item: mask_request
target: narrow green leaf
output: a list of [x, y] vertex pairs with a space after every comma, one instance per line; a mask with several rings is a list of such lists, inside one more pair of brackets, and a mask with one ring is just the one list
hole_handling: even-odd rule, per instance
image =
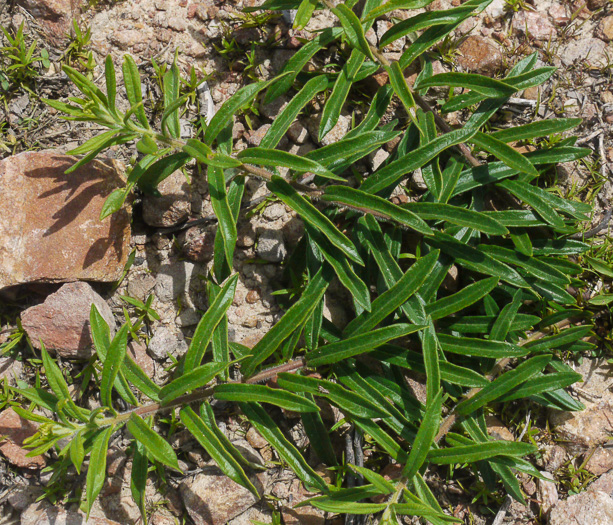
[[231, 363], [217, 362], [214, 362], [199, 366], [180, 376], [173, 380], [162, 388], [159, 393], [160, 401], [161, 405], [165, 405], [187, 392], [204, 386], [207, 384], [228, 367]]
[[127, 423], [127, 427], [130, 432], [138, 442], [142, 443], [148, 454], [154, 459], [162, 464], [167, 466], [172, 469], [182, 473], [175, 453], [168, 441], [160, 435], [152, 430], [142, 418], [134, 412]]
[[119, 372], [125, 357], [127, 347], [128, 325], [124, 324], [116, 334], [109, 346], [103, 368], [102, 376], [100, 384], [100, 395], [102, 404], [108, 407], [112, 407], [112, 387]]
[[109, 426], [101, 431], [93, 440], [86, 480], [86, 499], [87, 519], [94, 503], [103, 487], [106, 474], [107, 453], [109, 440], [114, 430], [114, 426]]
[[146, 116], [143, 105], [142, 94], [141, 81], [137, 66], [133, 59], [129, 54], [125, 54], [122, 69], [127, 98], [140, 124], [146, 129], [150, 129], [149, 123]]
[[540, 137], [547, 136], [554, 133], [560, 133], [576, 127], [581, 124], [582, 119], [578, 118], [563, 118], [561, 119], [549, 119], [501, 130], [490, 134], [490, 136], [500, 141], [508, 143]]
[[400, 207], [393, 204], [387, 200], [382, 198], [351, 187], [339, 185], [331, 185], [326, 188], [325, 192], [320, 198], [324, 201], [339, 203], [363, 213], [370, 213], [379, 218], [393, 220], [425, 235], [432, 235], [432, 231], [428, 225], [417, 215], [411, 211]]
[[115, 107], [116, 99], [116, 76], [114, 64], [110, 53], [105, 60], [105, 78], [107, 95], [108, 105], [111, 113], [116, 113], [116, 105]]
[[295, 29], [302, 30], [307, 25], [313, 14], [318, 4], [318, 0], [302, 0], [298, 8], [294, 21], [293, 28]]
[[[442, 318], [438, 321], [437, 326], [442, 329], [466, 333], [490, 333], [498, 316], [463, 316]], [[509, 331], [523, 331], [528, 330], [540, 321], [540, 317], [523, 314], [517, 314], [513, 322], [510, 327]]]
[[[390, 67], [386, 67], [390, 82], [396, 94], [409, 114], [414, 107], [415, 109], [415, 100], [398, 62], [394, 61]], [[384, 46], [380, 44], [382, 48]]]
[[300, 215], [300, 217], [314, 227], [319, 229], [328, 239], [348, 257], [359, 265], [364, 265], [355, 247], [347, 237], [342, 233], [338, 229], [331, 221], [304, 198], [294, 190], [290, 184], [279, 176], [273, 176], [271, 181], [267, 185], [269, 189], [287, 205]]
[[497, 456], [502, 456], [521, 457], [536, 452], [536, 447], [531, 444], [505, 441], [494, 441], [470, 445], [458, 446], [446, 449], [431, 450], [428, 456], [428, 460], [435, 464], [461, 464], [470, 463], [491, 458]]
[[170, 68], [165, 74], [163, 78], [164, 98], [164, 106], [165, 110], [162, 117], [162, 121], [160, 126], [163, 132], [167, 128], [171, 136], [175, 138], [180, 138], [180, 132], [179, 109], [187, 100], [187, 96], [179, 97], [181, 84], [180, 77], [180, 72], [176, 62], [176, 55]]
[[225, 315], [227, 310], [233, 301], [239, 274], [236, 274], [227, 279], [217, 296], [199, 322], [185, 357], [184, 362], [184, 372], [190, 372], [199, 366], [205, 353], [207, 347], [211, 340], [215, 328]]
[[81, 431], [77, 431], [69, 445], [69, 453], [71, 461], [79, 475], [81, 472], [81, 467], [85, 456], [83, 434]]
[[533, 176], [538, 176], [538, 172], [535, 167], [531, 164], [529, 160], [516, 150], [502, 141], [490, 135], [478, 131], [470, 140], [473, 143], [496, 157], [510, 167], [522, 173], [526, 173]]
[[306, 355], [307, 364], [312, 367], [317, 367], [326, 364], [334, 363], [353, 356], [368, 352], [389, 341], [415, 332], [423, 328], [417, 325], [401, 324], [396, 324], [391, 326], [377, 329], [344, 340], [319, 347], [316, 351], [310, 352]]
[[440, 299], [425, 306], [425, 311], [434, 320], [446, 317], [463, 309], [475, 303], [490, 293], [498, 284], [498, 277], [490, 277], [467, 286], [458, 292], [449, 296]]
[[422, 337], [422, 349], [424, 364], [424, 368], [426, 375], [426, 389], [428, 403], [430, 403], [440, 390], [441, 374], [439, 355], [439, 344], [435, 329], [431, 318], [428, 319], [429, 326], [424, 330]]
[[433, 265], [439, 256], [439, 252], [435, 250], [417, 260], [397, 282], [388, 290], [379, 296], [372, 304], [371, 312], [364, 312], [357, 317], [346, 326], [344, 332], [345, 336], [353, 336], [365, 333], [371, 330], [402, 305], [416, 292], [429, 275], [432, 270]]
[[319, 409], [316, 404], [296, 394], [278, 389], [274, 389], [265, 385], [249, 384], [224, 384], [215, 386], [214, 397], [218, 399], [229, 401], [269, 403], [294, 412], [317, 412]]
[[359, 50], [366, 56], [375, 62], [375, 58], [365, 37], [364, 30], [360, 21], [350, 8], [343, 4], [341, 4], [331, 10], [339, 19], [344, 30], [345, 34], [351, 45], [355, 50]]
[[155, 195], [157, 192], [157, 186], [166, 178], [189, 162], [192, 157], [188, 153], [180, 152], [169, 155], [158, 160], [147, 168], [140, 176], [137, 184], [144, 192]]
[[528, 354], [529, 350], [524, 347], [517, 346], [510, 343], [485, 340], [476, 338], [459, 337], [442, 334], [438, 334], [439, 341], [444, 351], [464, 355], [469, 355], [479, 357], [490, 357], [494, 358], [513, 357], [520, 357]]
[[521, 290], [516, 290], [516, 291], [513, 297], [513, 301], [505, 306], [501, 311], [495, 323], [489, 336], [490, 340], [504, 341], [506, 338], [512, 326], [518, 311], [521, 305]]
[[244, 163], [268, 166], [281, 166], [289, 168], [300, 173], [309, 172], [330, 179], [345, 182], [345, 179], [336, 175], [318, 163], [308, 158], [282, 151], [273, 149], [256, 147], [252, 148], [248, 148], [238, 153], [237, 158]]
[[504, 180], [495, 184], [507, 190], [521, 200], [528, 204], [546, 221], [553, 226], [559, 228], [564, 228], [564, 221], [556, 212], [550, 204], [544, 200], [542, 196], [539, 194], [538, 189], [524, 182], [513, 180]]
[[456, 412], [462, 415], [470, 414], [479, 408], [499, 398], [520, 384], [532, 378], [544, 368], [551, 360], [551, 356], [546, 355], [534, 357], [522, 363], [512, 370], [503, 374], [490, 384], [481, 390], [472, 397], [459, 403], [456, 408]]
[[493, 218], [472, 210], [450, 205], [449, 204], [428, 202], [405, 203], [403, 207], [419, 216], [421, 218], [427, 220], [443, 220], [459, 226], [472, 228], [478, 231], [493, 235], [507, 235], [508, 229]]
[[583, 380], [581, 374], [574, 372], [560, 372], [544, 375], [531, 379], [509, 391], [509, 392], [498, 399], [504, 402], [530, 397], [530, 396], [565, 388]]
[[148, 473], [148, 461], [146, 452], [143, 444], [137, 441], [134, 444], [134, 450], [132, 464], [130, 488], [133, 499], [140, 511], [143, 523], [147, 523], [146, 502], [146, 488]]
[[550, 351], [551, 350], [577, 341], [588, 335], [593, 328], [592, 324], [582, 326], [574, 326], [561, 331], [559, 333], [541, 338], [537, 340], [528, 342], [524, 346], [533, 353]]
[[207, 178], [212, 207], [218, 220], [218, 227], [223, 240], [224, 251], [228, 265], [232, 267], [233, 263], [234, 251], [237, 239], [237, 232], [236, 223], [228, 201], [224, 172], [222, 168], [214, 167], [210, 167], [207, 171]]
[[513, 86], [502, 81], [476, 74], [470, 73], [454, 73], [444, 73], [433, 76], [423, 80], [419, 85], [414, 86], [415, 89], [420, 89], [439, 86], [452, 87], [459, 87], [471, 90], [486, 96], [494, 98], [499, 97], [508, 97], [518, 90]]
[[402, 475], [408, 479], [412, 479], [417, 473], [426, 459], [431, 448], [434, 443], [434, 439], [439, 430], [442, 408], [443, 390], [439, 389], [437, 393], [428, 403], [425, 414], [412, 447], [407, 463], [403, 466]]

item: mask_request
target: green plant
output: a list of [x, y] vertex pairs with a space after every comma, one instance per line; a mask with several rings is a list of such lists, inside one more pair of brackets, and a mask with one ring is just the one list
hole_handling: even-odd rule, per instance
[[[114, 337], [94, 307], [90, 319], [101, 375], [99, 385], [101, 406], [93, 411], [79, 406], [70, 397], [61, 371], [43, 348], [42, 357], [49, 388], [20, 388], [19, 394], [58, 415], [58, 422], [21, 409], [20, 414], [43, 424], [31, 443], [36, 455], [71, 437], [70, 443], [58, 451], [58, 477], [72, 465], [80, 472], [85, 456], [90, 455], [83, 506], [90, 510], [105, 479], [106, 450], [112, 434], [126, 425], [133, 438], [132, 493], [144, 516], [148, 463], [180, 471], [177, 454], [163, 437], [165, 427], [184, 426], [230, 478], [256, 493], [245, 471], [252, 467], [218, 428], [210, 398], [237, 402], [246, 419], [270, 442], [283, 462], [317, 495], [305, 503], [333, 513], [382, 514], [380, 523], [396, 523], [398, 515], [422, 516], [434, 525], [457, 520], [445, 514], [425, 480], [425, 471], [443, 465], [468, 465], [481, 474], [488, 492], [479, 487], [479, 497], [491, 496], [500, 486], [517, 500], [525, 501], [514, 471], [542, 476], [525, 457], [538, 451], [533, 443], [494, 441], [487, 436], [484, 408], [521, 401], [566, 410], [579, 410], [583, 407], [564, 390], [581, 378], [557, 356], [583, 352], [592, 326], [577, 314], [575, 298], [566, 290], [583, 269], [567, 258], [588, 251], [588, 244], [568, 238], [587, 217], [591, 206], [559, 197], [543, 188], [543, 176], [554, 163], [577, 160], [591, 153], [569, 137], [524, 155], [508, 144], [569, 131], [581, 122], [577, 119], [553, 119], [493, 132], [481, 131], [514, 92], [544, 83], [554, 74], [554, 67], [536, 68], [537, 54], [519, 60], [502, 80], [464, 73], [433, 74], [426, 62], [411, 90], [402, 72], [467, 18], [483, 10], [491, 0], [470, 0], [449, 11], [418, 14], [394, 25], [380, 38], [382, 47], [406, 35], [415, 36], [398, 61], [391, 62], [364, 37], [376, 18], [406, 5], [402, 2], [366, 0], [358, 18], [353, 0], [335, 7], [324, 1], [341, 25], [324, 30], [294, 54], [277, 77], [241, 87], [214, 115], [200, 139], [180, 139], [179, 115], [186, 102], [177, 65], [156, 70], [163, 87], [165, 108], [157, 129], [150, 123], [142, 97], [140, 74], [129, 54], [123, 61], [123, 79], [130, 110], [118, 110], [115, 66], [110, 57], [105, 61], [106, 93], [70, 65], [63, 68], [83, 96], [46, 102], [72, 120], [89, 120], [109, 129], [71, 152], [83, 156], [69, 171], [90, 161], [106, 148], [134, 141], [142, 157], [131, 170], [125, 187], [110, 194], [100, 218], [118, 211], [135, 187], [153, 195], [162, 179], [194, 159], [205, 167], [212, 205], [218, 220], [213, 267], [206, 284], [210, 305], [198, 325], [186, 354], [174, 367], [173, 379], [160, 388], [125, 354], [131, 326], [124, 324]], [[245, 177], [264, 179], [272, 195], [301, 216], [307, 231], [286, 265], [294, 280], [285, 314], [252, 349], [229, 341], [226, 312], [232, 302], [238, 277], [232, 266]], [[324, 138], [336, 124], [355, 84], [384, 68], [390, 82], [379, 88], [365, 116], [343, 139], [299, 157], [276, 148], [291, 124], [310, 101], [327, 91], [318, 136]], [[340, 427], [326, 428], [315, 400], [335, 405], [375, 451], [372, 464], [349, 466], [366, 480], [358, 487], [340, 486], [348, 468], [339, 461], [329, 436]], [[271, 125], [260, 146], [233, 153], [232, 125], [235, 115], [264, 92], [264, 104], [295, 89], [296, 93]], [[328, 485], [284, 434], [261, 403], [299, 412], [312, 449], [340, 478]], [[467, 91], [443, 102], [443, 113], [474, 107], [462, 129], [452, 130], [422, 96], [432, 87], [463, 88]], [[324, 294], [335, 278], [350, 292], [349, 324], [340, 328], [324, 317]], [[351, 57], [334, 72], [301, 75], [310, 58], [334, 44], [346, 47]], [[353, 178], [352, 166], [395, 138], [400, 140], [390, 158], [368, 177]], [[419, 168], [428, 189], [417, 201], [395, 206], [389, 198]], [[309, 0], [268, 0], [263, 9], [298, 8], [296, 26], [305, 26], [318, 4]], [[428, 398], [424, 405], [409, 392], [404, 378], [407, 370], [424, 376]], [[409, 115], [408, 128], [395, 121], [380, 125], [394, 95]], [[378, 472], [382, 456], [403, 465], [401, 479], [389, 481]], [[445, 277], [455, 268], [463, 285], [459, 291], [446, 289]], [[173, 408], [180, 408], [179, 421], [155, 416]], [[242, 380], [230, 379], [233, 367], [240, 366]], [[119, 412], [117, 398], [135, 407]], [[405, 3], [414, 9], [429, 4], [428, 0]], [[259, 384], [275, 377], [278, 389]], [[315, 175], [311, 186], [303, 182], [304, 174]], [[385, 497], [382, 503], [365, 502], [376, 495]], [[290, 170], [285, 179], [277, 174], [280, 167]], [[150, 303], [136, 306], [148, 313]]]
[[23, 22], [17, 31], [12, 35], [5, 27], [0, 27], [8, 45], [0, 48], [0, 87], [5, 91], [20, 87], [29, 90], [31, 85], [35, 78], [39, 76], [39, 72], [36, 65], [40, 64], [47, 69], [50, 65], [47, 49], [42, 49], [39, 55], [35, 55], [37, 45], [34, 41], [28, 46], [23, 32], [24, 28]]

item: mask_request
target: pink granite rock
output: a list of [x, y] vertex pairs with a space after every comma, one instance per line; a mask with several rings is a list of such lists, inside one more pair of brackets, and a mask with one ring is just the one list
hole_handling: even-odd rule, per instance
[[21, 468], [36, 469], [42, 468], [46, 465], [46, 461], [43, 456], [27, 457], [29, 450], [23, 447], [23, 441], [36, 433], [38, 429], [38, 425], [31, 421], [24, 419], [11, 408], [8, 408], [0, 413], [0, 435], [4, 438], [0, 443], [0, 450], [11, 464]]
[[109, 282], [118, 280], [129, 255], [130, 229], [130, 211], [128, 207], [100, 222], [99, 216], [106, 197], [115, 189], [124, 185], [119, 164], [114, 161], [95, 161], [69, 174], [63, 172], [76, 162], [76, 158], [48, 151], [27, 152], [0, 160], [0, 289], [13, 285], [28, 283], [49, 283], [82, 280]]
[[29, 308], [21, 314], [22, 326], [35, 347], [40, 348], [41, 339], [47, 349], [65, 358], [76, 359], [89, 359], [92, 354], [92, 341], [89, 320], [91, 305], [95, 304], [98, 310], [113, 331], [115, 323], [112, 312], [102, 297], [93, 290], [89, 284], [82, 282], [64, 284], [56, 293], [49, 295], [43, 303]]
[[79, 14], [79, 0], [17, 0], [16, 4], [21, 6], [32, 15], [41, 26], [48, 41], [55, 45], [61, 45], [67, 40], [72, 27], [72, 22]]

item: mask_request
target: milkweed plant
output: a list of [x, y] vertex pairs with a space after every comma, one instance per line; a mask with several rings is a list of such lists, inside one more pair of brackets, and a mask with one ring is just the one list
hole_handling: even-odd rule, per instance
[[[181, 139], [179, 118], [187, 102], [176, 60], [163, 75], [163, 114], [152, 122], [144, 105], [138, 68], [130, 55], [124, 57], [121, 71], [129, 108], [125, 113], [116, 106], [117, 76], [111, 57], [105, 60], [105, 91], [75, 69], [64, 65], [64, 71], [83, 95], [46, 102], [70, 120], [92, 122], [109, 129], [71, 152], [82, 157], [70, 170], [87, 163], [111, 146], [135, 144], [139, 154], [123, 188], [114, 191], [105, 202], [102, 219], [120, 209], [135, 190], [154, 195], [159, 182], [194, 160], [205, 175], [217, 221], [213, 267], [206, 281], [210, 305], [200, 320], [187, 351], [165, 386], [156, 385], [125, 352], [130, 333], [126, 323], [114, 335], [94, 306], [89, 320], [100, 369], [100, 407], [90, 411], [73, 401], [60, 368], [43, 347], [42, 358], [49, 388], [18, 389], [27, 400], [56, 414], [55, 420], [19, 408], [20, 415], [42, 424], [30, 443], [32, 456], [56, 448], [55, 477], [73, 467], [80, 473], [89, 455], [83, 506], [88, 513], [105, 483], [108, 440], [126, 426], [133, 441], [131, 490], [146, 523], [145, 489], [150, 465], [181, 471], [177, 456], [157, 419], [168, 410], [178, 410], [179, 420], [229, 478], [258, 495], [249, 477], [252, 466], [217, 426], [212, 400], [233, 402], [313, 495], [304, 503], [332, 513], [377, 514], [380, 523], [397, 523], [401, 515], [418, 516], [435, 525], [460, 521], [446, 514], [428, 484], [426, 471], [441, 465], [468, 465], [492, 487], [500, 486], [517, 501], [525, 502], [515, 473], [542, 476], [526, 457], [538, 451], [532, 443], [494, 440], [488, 434], [484, 416], [490, 405], [517, 401], [565, 411], [583, 408], [565, 389], [582, 378], [559, 358], [591, 347], [583, 340], [593, 326], [569, 322], [578, 313], [569, 288], [583, 269], [570, 259], [589, 249], [586, 243], [572, 238], [592, 211], [588, 204], [565, 199], [548, 190], [546, 173], [557, 163], [575, 161], [591, 153], [561, 134], [579, 125], [580, 119], [549, 119], [493, 131], [488, 122], [516, 92], [543, 84], [554, 74], [554, 67], [537, 67], [537, 53], [519, 60], [501, 80], [458, 71], [433, 75], [431, 49], [468, 18], [480, 13], [492, 0], [468, 0], [459, 7], [410, 15], [433, 0], [366, 0], [359, 9], [355, 0], [333, 5], [327, 0], [267, 0], [258, 10], [298, 9], [293, 27], [304, 28], [317, 8], [331, 10], [338, 23], [321, 31], [294, 53], [276, 77], [246, 85], [225, 101], [196, 138]], [[252, 349], [229, 340], [226, 313], [234, 298], [238, 275], [233, 265], [239, 215], [247, 177], [263, 180], [271, 194], [292, 210], [304, 223], [305, 233], [288, 262], [299, 282], [284, 314]], [[377, 89], [367, 111], [342, 139], [298, 157], [277, 147], [302, 110], [314, 99], [323, 103], [318, 131], [320, 141], [334, 128], [356, 85], [384, 71], [388, 81]], [[320, 406], [332, 405], [387, 461], [401, 466], [401, 476], [390, 480], [381, 475], [377, 465], [346, 465], [332, 443], [333, 429], [321, 417]], [[284, 94], [290, 98], [258, 146], [235, 152], [232, 130], [236, 114], [257, 100], [268, 104]], [[298, 414], [318, 460], [337, 474], [349, 466], [365, 483], [350, 487], [325, 481], [269, 414], [272, 405]], [[324, 316], [324, 296], [333, 280], [347, 289], [349, 323], [339, 327]], [[400, 8], [409, 15], [391, 26], [375, 47], [364, 36], [378, 18]], [[333, 46], [348, 56], [345, 62], [318, 72], [304, 69], [311, 58]], [[393, 140], [397, 145], [382, 165], [363, 176], [353, 166]], [[418, 169], [428, 190], [399, 205], [393, 198]], [[406, 384], [407, 373], [425, 378], [426, 400], [418, 401]], [[446, 87], [448, 95], [436, 112], [426, 99], [429, 89]], [[408, 40], [398, 60], [388, 60], [384, 47], [406, 36]], [[462, 110], [467, 119], [459, 129], [450, 129], [444, 114]], [[453, 267], [462, 285], [459, 291], [446, 289], [443, 282]], [[542, 145], [524, 155], [513, 146], [526, 141]], [[413, 87], [404, 78], [408, 67], [420, 66]], [[383, 119], [395, 102], [398, 120]]]

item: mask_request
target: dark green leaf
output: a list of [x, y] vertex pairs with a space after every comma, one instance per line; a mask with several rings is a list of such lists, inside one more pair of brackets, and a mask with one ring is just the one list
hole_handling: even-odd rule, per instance
[[87, 519], [93, 505], [103, 486], [106, 475], [106, 471], [107, 453], [109, 440], [115, 428], [110, 426], [105, 428], [97, 435], [93, 441], [90, 457], [86, 480], [86, 499]]
[[269, 403], [294, 412], [317, 412], [319, 409], [316, 404], [296, 394], [279, 389], [274, 389], [265, 385], [249, 384], [222, 384], [215, 387], [214, 394], [214, 398], [230, 401]]
[[182, 473], [175, 453], [168, 441], [159, 434], [153, 431], [145, 421], [137, 414], [133, 413], [127, 423], [127, 427], [131, 434], [138, 442], [142, 443], [149, 456], [172, 469]]

